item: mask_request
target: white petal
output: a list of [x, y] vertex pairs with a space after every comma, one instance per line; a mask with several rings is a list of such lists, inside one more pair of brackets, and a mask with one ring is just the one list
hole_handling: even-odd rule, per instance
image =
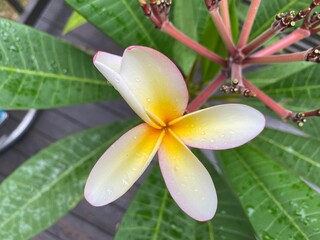
[[123, 78], [126, 82], [130, 89], [146, 111], [152, 113], [164, 122], [167, 123], [172, 120], [183, 115], [187, 105], [188, 99], [188, 93], [184, 79], [179, 70], [171, 60], [159, 52], [150, 48], [134, 46], [126, 49], [123, 56], [120, 73]]
[[172, 135], [170, 134], [166, 134], [158, 152], [161, 171], [168, 189], [172, 197], [183, 211], [193, 218], [199, 221], [209, 221], [214, 215], [217, 208], [217, 200], [216, 191], [212, 181], [211, 177], [206, 169], [191, 151], [181, 142]]
[[85, 188], [85, 197], [89, 203], [95, 206], [100, 206], [105, 205], [115, 200], [124, 194], [136, 181], [141, 175], [149, 164], [158, 149], [164, 134], [163, 131], [155, 129], [144, 123], [130, 130], [115, 142], [102, 156], [94, 166], [88, 178]]
[[129, 88], [127, 84], [120, 75], [119, 73], [122, 60], [122, 57], [104, 52], [97, 52], [93, 60], [96, 67], [107, 79], [120, 94], [125, 100], [132, 109], [136, 112], [138, 116], [150, 125], [154, 127], [158, 127], [149, 117], [141, 104], [133, 94]]
[[225, 104], [223, 105], [215, 106], [188, 114], [170, 123], [171, 124], [170, 128], [186, 145], [198, 148], [219, 150], [220, 149], [227, 149], [237, 147], [251, 140], [259, 134], [264, 129], [265, 123], [265, 118], [260, 112], [253, 108], [242, 104]]

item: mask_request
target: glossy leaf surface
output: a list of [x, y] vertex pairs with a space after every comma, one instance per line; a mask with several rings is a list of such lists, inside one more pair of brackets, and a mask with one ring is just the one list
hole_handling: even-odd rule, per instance
[[0, 19], [0, 95], [0, 108], [5, 109], [54, 108], [52, 107], [78, 104], [100, 100], [114, 98], [118, 96], [116, 92], [95, 68], [92, 62], [92, 57], [80, 50], [62, 41], [47, 34], [23, 25], [9, 21], [4, 19]]
[[[226, 151], [219, 152], [218, 159], [224, 174], [229, 181], [232, 187], [238, 196], [243, 207], [251, 223], [260, 239], [310, 239], [315, 240], [320, 238], [320, 230], [319, 226], [320, 218], [320, 209], [319, 194], [305, 184], [301, 179], [284, 168], [277, 162], [275, 157], [270, 155], [270, 147], [268, 152], [261, 148], [260, 144], [256, 146], [252, 144], [248, 144], [242, 147]], [[290, 153], [285, 156], [290, 158]], [[277, 151], [273, 147], [271, 151]]]
[[23, 164], [0, 185], [0, 239], [12, 239], [17, 240], [30, 238], [48, 227], [73, 208], [83, 197], [83, 190], [85, 181], [93, 165], [109, 145], [111, 145], [119, 136], [133, 125], [133, 121], [124, 121], [126, 122], [115, 123], [110, 125], [87, 130], [70, 136], [53, 144], [39, 153]]

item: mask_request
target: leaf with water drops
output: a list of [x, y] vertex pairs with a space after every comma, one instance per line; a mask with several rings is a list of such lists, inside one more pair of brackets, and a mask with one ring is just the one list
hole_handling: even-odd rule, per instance
[[166, 188], [159, 169], [158, 165], [154, 167], [139, 189], [137, 194], [126, 213], [121, 223], [115, 238], [117, 240], [125, 240], [174, 239], [188, 239], [193, 240], [216, 239], [232, 239], [242, 240], [255, 239], [253, 231], [244, 214], [238, 201], [222, 179], [213, 168], [201, 151], [195, 151], [197, 157], [203, 160], [204, 165], [209, 171], [212, 177], [216, 187], [218, 196], [218, 210], [212, 221], [200, 223], [194, 220], [182, 212], [170, 196]]
[[248, 144], [232, 150], [222, 151], [217, 154], [219, 163], [225, 176], [233, 189], [238, 196], [243, 207], [258, 237], [263, 240], [272, 239], [306, 239], [315, 240], [320, 238], [320, 197], [319, 193], [312, 189], [298, 177], [280, 165], [275, 157], [271, 156], [270, 152], [275, 150], [269, 146], [269, 150], [261, 149], [261, 144]]
[[[319, 180], [320, 172], [320, 139], [315, 139], [311, 136], [298, 136], [293, 134], [271, 129], [265, 129], [263, 133], [254, 140], [251, 144], [260, 150], [265, 152], [268, 157], [273, 159], [284, 166], [295, 172], [303, 178], [308, 181], [320, 187], [320, 178]], [[268, 150], [272, 149], [272, 151]]]
[[[65, 0], [72, 8], [83, 16], [91, 23], [121, 46], [125, 48], [131, 45], [138, 45], [149, 46], [162, 52], [179, 65], [179, 66], [186, 76], [191, 70], [196, 56], [194, 52], [186, 48], [158, 29], [156, 29], [149, 19], [145, 16], [139, 5], [138, 1], [126, 0], [121, 0], [117, 1], [111, 0], [98, 0], [94, 1], [82, 0]], [[189, 36], [195, 40], [200, 39], [204, 31], [205, 21], [210, 17], [203, 2], [199, 0], [189, 0], [187, 4], [182, 0], [173, 1], [170, 17], [170, 20], [177, 24], [179, 28]]]
[[70, 136], [53, 144], [30, 159], [23, 164], [0, 185], [0, 239], [6, 239], [19, 240], [28, 239], [47, 228], [74, 207], [83, 197], [83, 190], [85, 181], [93, 165], [104, 151], [118, 137], [135, 123], [127, 120], [127, 121], [116, 123], [106, 126], [90, 129]]
[[39, 31], [23, 25], [0, 18], [0, 108], [5, 109], [51, 108], [53, 107], [77, 104], [113, 98], [119, 96], [117, 93], [99, 73], [93, 65], [91, 56], [67, 43]]

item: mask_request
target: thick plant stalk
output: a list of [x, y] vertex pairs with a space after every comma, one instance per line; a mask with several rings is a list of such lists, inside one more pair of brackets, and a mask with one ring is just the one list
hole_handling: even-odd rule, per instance
[[244, 46], [245, 46], [247, 42], [253, 25], [256, 15], [257, 12], [261, 2], [261, 0], [252, 0], [249, 9], [246, 19], [243, 25], [242, 30], [240, 34], [238, 45], [239, 50], [240, 49]]
[[236, 50], [235, 46], [233, 42], [231, 34], [228, 33], [227, 28], [225, 25], [219, 12], [218, 9], [214, 9], [211, 11], [209, 11], [210, 14], [220, 35], [223, 40], [230, 55], [231, 55], [235, 54]]
[[263, 49], [252, 55], [252, 56], [257, 57], [268, 56], [273, 54], [279, 51], [284, 49], [289, 46], [307, 37], [311, 34], [309, 30], [298, 28], [298, 29], [283, 38], [282, 39], [266, 48]]
[[187, 108], [187, 112], [192, 112], [196, 110], [204, 104], [221, 85], [227, 78], [226, 75], [221, 72], [221, 73], [217, 75], [217, 76], [201, 93], [189, 104]]
[[292, 116], [292, 112], [286, 109], [279, 104], [254, 85], [247, 80], [248, 79], [243, 78], [243, 83], [244, 81], [245, 86], [253, 92], [254, 92], [255, 96], [268, 106], [268, 107], [276, 113], [283, 119], [287, 119], [291, 117]]
[[161, 30], [180, 42], [192, 49], [201, 55], [205, 57], [222, 66], [226, 66], [226, 61], [221, 57], [190, 38], [183, 33], [177, 29], [175, 28], [173, 24], [169, 22], [166, 22], [162, 24], [162, 26]]

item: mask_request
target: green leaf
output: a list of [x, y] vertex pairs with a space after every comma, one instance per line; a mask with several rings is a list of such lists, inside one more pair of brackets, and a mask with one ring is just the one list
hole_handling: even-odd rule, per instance
[[236, 4], [236, 0], [231, 0], [230, 2], [229, 0], [229, 4], [230, 18], [231, 30], [234, 42], [236, 43], [238, 38], [239, 32], [239, 18], [237, 9]]
[[94, 67], [91, 56], [76, 48], [64, 42], [44, 33], [26, 26], [13, 22], [4, 19], [0, 19], [0, 84], [0, 108], [5, 109], [53, 108], [53, 107], [77, 104], [118, 97], [117, 93]]
[[65, 26], [63, 30], [63, 33], [64, 35], [85, 24], [86, 22], [87, 24], [87, 20], [79, 14], [78, 13], [74, 11], [69, 18], [68, 21]]
[[319, 226], [320, 220], [320, 209], [319, 194], [309, 187], [298, 177], [290, 172], [274, 161], [275, 159], [269, 155], [275, 149], [270, 147], [267, 152], [259, 146], [257, 147], [252, 144], [247, 144], [243, 146], [232, 150], [222, 151], [218, 153], [218, 160], [221, 166], [223, 172], [232, 187], [238, 196], [243, 207], [246, 211], [246, 213], [260, 240], [261, 239], [306, 239], [315, 240], [320, 238], [320, 230]]
[[83, 16], [91, 23], [116, 42], [123, 47], [127, 47], [130, 45], [142, 45], [151, 47], [157, 49], [162, 49], [165, 53], [169, 53], [172, 49], [171, 39], [154, 27], [150, 20], [145, 16], [139, 5], [138, 1], [126, 0], [120, 0], [116, 1], [112, 0], [98, 0], [94, 1], [78, 0], [65, 0], [72, 8]]
[[93, 165], [110, 144], [132, 125], [134, 121], [125, 121], [105, 126], [87, 130], [70, 136], [53, 144], [33, 157], [22, 165], [0, 185], [0, 239], [12, 239], [17, 240], [24, 239], [28, 239], [47, 228], [74, 207], [83, 197], [83, 191], [84, 183]]
[[[111, 0], [82, 1], [74, 0], [65, 0], [72, 8], [83, 16], [91, 23], [121, 46], [125, 48], [131, 45], [142, 45], [151, 47], [164, 53], [179, 66], [186, 76], [189, 74], [193, 66], [195, 59], [195, 53], [164, 33], [154, 27], [150, 20], [145, 16], [139, 5], [138, 1], [126, 0], [121, 0], [117, 1]], [[177, 0], [173, 2], [170, 19], [184, 32], [189, 36], [195, 40], [203, 34], [205, 22], [209, 17], [204, 4], [201, 0], [183, 1], [185, 0]]]
[[314, 139], [312, 137], [304, 136], [299, 136], [288, 133], [270, 129], [265, 129], [263, 133], [253, 141], [252, 140], [252, 145], [264, 152], [269, 158], [274, 160], [284, 166], [294, 171], [299, 175], [310, 182], [320, 187], [320, 178], [319, 180], [320, 172], [320, 147], [320, 140]]
[[269, 28], [273, 22], [276, 15], [277, 14], [283, 12], [294, 10], [298, 11], [303, 9], [309, 6], [310, 4], [310, 0], [262, 0], [255, 20], [254, 23], [250, 37], [252, 39], [256, 37]]
[[[226, 57], [227, 55], [227, 51], [223, 42], [219, 35], [219, 34], [215, 26], [212, 21], [212, 19], [208, 19], [206, 26], [205, 31], [201, 40], [201, 44], [202, 44], [212, 51], [216, 53], [221, 56]], [[221, 66], [204, 57], [201, 57], [201, 65], [202, 81], [205, 83], [211, 80], [218, 72], [221, 68]]]
[[211, 221], [202, 223], [192, 219], [182, 212], [170, 196], [166, 188], [158, 166], [155, 166], [140, 188], [124, 217], [117, 232], [115, 239], [120, 240], [124, 239], [128, 240], [157, 239], [192, 239], [197, 240], [212, 239], [255, 239], [252, 229], [242, 211], [238, 201], [219, 175], [214, 171], [212, 166], [201, 152], [197, 150], [196, 154], [203, 162], [209, 171], [214, 181], [218, 194], [218, 209], [215, 217]]

